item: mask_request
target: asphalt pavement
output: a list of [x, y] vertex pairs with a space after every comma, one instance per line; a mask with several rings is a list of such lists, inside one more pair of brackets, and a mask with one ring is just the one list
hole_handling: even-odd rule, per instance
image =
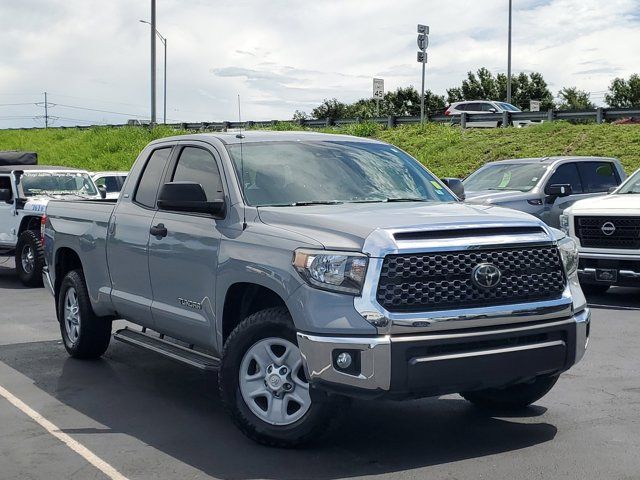
[[300, 450], [277, 450], [256, 445], [240, 434], [223, 411], [217, 393], [216, 375], [202, 373], [147, 352], [114, 341], [101, 361], [80, 361], [69, 358], [62, 345], [51, 298], [44, 289], [24, 289], [15, 278], [9, 262], [0, 268], [0, 387], [11, 394], [14, 404], [0, 396], [0, 479], [108, 479], [99, 461], [90, 462], [79, 453], [85, 449], [127, 479], [259, 479], [331, 479], [373, 477], [380, 479], [640, 479], [640, 290], [612, 289], [610, 293], [589, 299], [594, 306], [591, 339], [585, 360], [563, 375], [551, 393], [533, 406], [516, 414], [479, 411], [456, 395], [405, 402], [355, 402], [345, 424], [329, 438]]

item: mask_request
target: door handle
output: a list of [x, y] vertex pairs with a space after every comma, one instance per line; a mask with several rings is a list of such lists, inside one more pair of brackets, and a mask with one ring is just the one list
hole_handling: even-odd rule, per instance
[[164, 224], [160, 223], [159, 224], [150, 228], [150, 233], [152, 236], [159, 237], [166, 237], [168, 233], [168, 232]]

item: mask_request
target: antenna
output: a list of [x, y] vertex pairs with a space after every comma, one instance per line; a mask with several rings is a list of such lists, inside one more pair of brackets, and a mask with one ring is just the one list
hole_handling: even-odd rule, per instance
[[[242, 133], [242, 128], [241, 105], [240, 96], [238, 93], [237, 97], [238, 105], [238, 115], [239, 127], [240, 131], [236, 136], [236, 138], [240, 139], [240, 152], [241, 174], [241, 186], [243, 197], [246, 198], [245, 191], [245, 176], [243, 154], [243, 142], [244, 136]], [[242, 228], [244, 231], [247, 227], [246, 216], [246, 206], [243, 206], [243, 221]]]

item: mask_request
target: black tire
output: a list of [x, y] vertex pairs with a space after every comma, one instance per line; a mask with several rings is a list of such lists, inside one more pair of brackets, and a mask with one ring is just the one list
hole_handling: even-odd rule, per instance
[[609, 289], [611, 285], [596, 284], [590, 284], [582, 283], [581, 286], [583, 293], [590, 295], [605, 294]]
[[505, 388], [495, 388], [470, 392], [462, 392], [461, 396], [475, 405], [485, 408], [512, 409], [520, 409], [528, 406], [545, 396], [552, 388], [558, 380], [558, 375], [553, 376], [541, 376], [530, 382], [513, 385]]
[[238, 325], [230, 335], [225, 343], [219, 377], [219, 392], [224, 405], [236, 426], [248, 437], [257, 442], [268, 446], [288, 448], [299, 446], [322, 436], [338, 423], [346, 409], [346, 400], [338, 397], [330, 396], [323, 392], [310, 389], [312, 404], [303, 417], [291, 424], [278, 426], [266, 422], [253, 413], [241, 395], [239, 376], [244, 355], [252, 346], [261, 340], [273, 337], [281, 338], [297, 345], [296, 333], [289, 312], [284, 308], [277, 307], [263, 310], [249, 316]]
[[[31, 230], [26, 230], [19, 236], [16, 248], [15, 259], [15, 266], [18, 277], [23, 284], [28, 287], [43, 287], [42, 270], [45, 263], [43, 248], [40, 241], [39, 235], [35, 232]], [[23, 263], [23, 254], [26, 255], [28, 250], [32, 254], [33, 264], [30, 271], [24, 268]]]
[[[112, 322], [110, 318], [99, 317], [95, 315], [91, 305], [82, 270], [74, 270], [67, 273], [62, 282], [58, 296], [57, 313], [64, 346], [70, 356], [79, 359], [93, 359], [98, 358], [105, 352], [109, 345], [111, 337]], [[65, 315], [65, 304], [67, 293], [73, 288], [76, 294], [79, 316], [79, 332], [76, 338], [71, 338], [67, 330]]]

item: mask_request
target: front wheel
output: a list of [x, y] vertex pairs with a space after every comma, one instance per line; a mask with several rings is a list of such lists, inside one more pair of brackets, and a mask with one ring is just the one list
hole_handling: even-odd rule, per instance
[[526, 407], [540, 399], [548, 393], [558, 380], [558, 375], [552, 376], [540, 376], [530, 382], [517, 384], [504, 388], [494, 388], [476, 391], [461, 393], [461, 396], [470, 402], [478, 406], [488, 408], [494, 408], [517, 409]]
[[81, 270], [73, 270], [66, 275], [61, 284], [58, 299], [58, 317], [62, 337], [65, 348], [71, 357], [82, 359], [93, 359], [98, 358], [105, 352], [109, 345], [111, 337], [112, 321], [106, 318], [96, 316], [91, 305], [83, 273]]
[[44, 252], [38, 235], [34, 231], [26, 230], [20, 236], [16, 245], [15, 264], [17, 274], [19, 279], [25, 286], [32, 287], [39, 287], [43, 286], [42, 275], [42, 269], [44, 265]]
[[220, 395], [235, 424], [246, 436], [261, 444], [280, 447], [295, 447], [319, 437], [327, 431], [338, 419], [340, 411], [336, 408], [338, 400], [318, 391], [312, 390], [305, 373], [301, 354], [297, 345], [296, 334], [290, 315], [284, 308], [270, 308], [253, 314], [240, 323], [231, 334], [225, 344], [219, 381]]

